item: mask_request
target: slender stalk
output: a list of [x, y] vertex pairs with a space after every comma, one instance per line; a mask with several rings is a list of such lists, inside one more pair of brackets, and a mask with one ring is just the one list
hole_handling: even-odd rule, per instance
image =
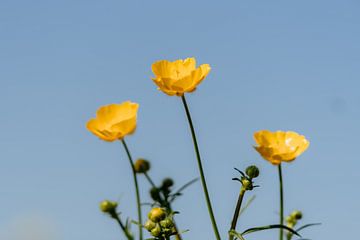
[[128, 231], [122, 222], [118, 215], [119, 214], [113, 213], [115, 214], [111, 214], [112, 218], [113, 218], [117, 221], [120, 226], [120, 227], [124, 233], [128, 240], [133, 240], [133, 237], [132, 236]]
[[[243, 186], [240, 191], [236, 207], [234, 213], [232, 221], [230, 230], [236, 230], [236, 226], [238, 219], [241, 208], [241, 206], [246, 190]], [[230, 235], [229, 238], [231, 240], [235, 237], [232, 235]]]
[[144, 174], [146, 178], [150, 184], [153, 188], [157, 188], [155, 184], [148, 174], [147, 173], [146, 171]]
[[211, 203], [209, 195], [205, 178], [202, 165], [200, 153], [199, 148], [197, 142], [196, 136], [191, 117], [190, 113], [185, 97], [185, 95], [181, 96], [189, 124], [193, 141], [195, 151], [201, 180], [205, 197], [207, 206], [211, 221], [213, 229], [214, 232], [217, 240], [221, 240], [221, 238], [218, 230]]
[[135, 186], [136, 193], [137, 209], [138, 213], [139, 231], [139, 239], [142, 240], [143, 238], [143, 230], [141, 224], [142, 224], [142, 220], [141, 205], [139, 189], [136, 172], [134, 166], [134, 165], [130, 152], [126, 143], [124, 139], [121, 139], [121, 141], [126, 152], [131, 166], [133, 177], [134, 184]]
[[[284, 219], [284, 208], [283, 191], [283, 186], [282, 171], [281, 164], [279, 164], [278, 167], [279, 180], [280, 192], [280, 220], [279, 224], [282, 225], [283, 225]], [[283, 240], [283, 230], [284, 229], [280, 228], [279, 233], [279, 239], [282, 240]]]

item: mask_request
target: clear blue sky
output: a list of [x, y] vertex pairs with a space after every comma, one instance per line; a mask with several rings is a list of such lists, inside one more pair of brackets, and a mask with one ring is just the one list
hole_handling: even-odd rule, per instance
[[[114, 240], [123, 238], [116, 224], [98, 211], [98, 203], [105, 198], [119, 200], [123, 216], [136, 216], [130, 170], [120, 143], [104, 143], [85, 130], [86, 123], [100, 105], [131, 100], [140, 103], [138, 129], [127, 141], [135, 157], [144, 157], [151, 160], [153, 167], [151, 174], [158, 183], [163, 177], [172, 176], [178, 187], [198, 174], [186, 118], [179, 97], [169, 97], [158, 91], [151, 80], [151, 63], [160, 59], [175, 59], [195, 56], [199, 63], [209, 63], [213, 70], [196, 92], [187, 97], [198, 135], [210, 191], [221, 232], [226, 235], [240, 186], [231, 180], [236, 174], [232, 167], [244, 168], [250, 164], [257, 164], [262, 172], [257, 182], [261, 187], [252, 192], [258, 197], [240, 220], [239, 229], [278, 222], [278, 182], [276, 168], [261, 159], [253, 149], [252, 133], [261, 129], [279, 130], [295, 130], [307, 136], [311, 143], [310, 148], [295, 162], [284, 166], [286, 213], [299, 208], [304, 211], [304, 223], [323, 222], [322, 226], [303, 231], [304, 236], [313, 239], [354, 239], [360, 225], [359, 162], [360, 108], [359, 80], [360, 48], [360, 2], [355, 0], [251, 1], [123, 1], [65, 0], [61, 1], [39, 0], [30, 1], [2, 0], [0, 4], [0, 162], [0, 238], [10, 240]], [[199, 182], [187, 190], [185, 195], [177, 201], [174, 207], [182, 213], [177, 217], [180, 228], [191, 230], [185, 235], [186, 239], [214, 239]], [[248, 240], [277, 239], [277, 231], [251, 235]], [[144, 200], [148, 199], [146, 189], [142, 193]], [[144, 179], [140, 179], [142, 186], [148, 186]]]

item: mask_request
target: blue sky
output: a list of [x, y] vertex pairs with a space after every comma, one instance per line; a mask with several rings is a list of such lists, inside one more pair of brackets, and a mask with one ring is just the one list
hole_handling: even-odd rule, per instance
[[[151, 80], [151, 63], [157, 60], [196, 57], [199, 63], [209, 63], [212, 67], [211, 73], [195, 92], [187, 97], [194, 120], [211, 196], [221, 233], [225, 236], [229, 226], [240, 185], [230, 180], [237, 174], [232, 167], [244, 168], [252, 163], [258, 165], [262, 173], [256, 182], [261, 186], [246, 197], [256, 194], [256, 200], [239, 221], [239, 229], [278, 222], [278, 184], [276, 168], [261, 159], [253, 149], [252, 133], [261, 129], [297, 131], [307, 136], [311, 143], [310, 148], [293, 163], [284, 166], [286, 213], [298, 208], [304, 211], [304, 223], [323, 222], [322, 226], [303, 231], [304, 236], [313, 239], [354, 239], [359, 225], [360, 195], [356, 190], [359, 177], [358, 143], [360, 113], [359, 74], [360, 54], [359, 2], [354, 0], [334, 1], [212, 1], [92, 1], [69, 0], [57, 1], [20, 1], [1, 0], [0, 6], [0, 124], [2, 133], [0, 137], [0, 204], [1, 208], [0, 237], [11, 240], [73, 240], [77, 239], [98, 240], [114, 240], [122, 237], [117, 225], [98, 211], [98, 203], [105, 198], [118, 200], [124, 216], [136, 216], [130, 170], [120, 143], [104, 143], [85, 130], [86, 123], [100, 105], [131, 100], [140, 104], [137, 132], [127, 140], [134, 157], [144, 157], [152, 161], [151, 175], [158, 182], [169, 176], [174, 177], [177, 187], [198, 175], [190, 134], [180, 99], [176, 97], [169, 97], [158, 91]], [[191, 230], [185, 235], [186, 239], [214, 239], [199, 182], [188, 189], [183, 197], [179, 198], [174, 207], [182, 213], [177, 218], [180, 228]], [[277, 231], [251, 235], [248, 239], [277, 239]], [[148, 200], [146, 180], [141, 178], [143, 200]]]

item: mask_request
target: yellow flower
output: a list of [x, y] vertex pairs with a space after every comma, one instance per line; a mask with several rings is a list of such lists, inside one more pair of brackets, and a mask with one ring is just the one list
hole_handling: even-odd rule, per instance
[[294, 160], [298, 156], [304, 152], [309, 146], [309, 142], [304, 136], [292, 131], [285, 132], [281, 131], [273, 132], [267, 130], [263, 130], [255, 133], [254, 138], [258, 146], [255, 146], [255, 148], [261, 155], [265, 159], [271, 162], [272, 164], [277, 165], [284, 161], [285, 162], [290, 162]]
[[203, 64], [196, 68], [196, 62], [195, 58], [188, 58], [184, 60], [180, 59], [172, 62], [165, 60], [158, 61], [152, 64], [152, 70], [155, 76], [152, 80], [158, 87], [158, 89], [171, 96], [175, 95], [182, 96], [186, 92], [193, 92], [203, 79], [207, 76], [211, 69], [209, 64]]
[[123, 138], [127, 135], [131, 134], [135, 131], [136, 127], [137, 117], [138, 104], [127, 101], [120, 104], [112, 104], [105, 106], [99, 108], [96, 114], [96, 118], [90, 120], [87, 124], [86, 128], [101, 139], [110, 142]]

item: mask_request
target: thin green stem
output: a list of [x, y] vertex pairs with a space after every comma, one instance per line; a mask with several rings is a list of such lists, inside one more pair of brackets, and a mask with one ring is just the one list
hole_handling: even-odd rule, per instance
[[209, 195], [205, 178], [202, 165], [199, 148], [197, 142], [196, 136], [191, 117], [189, 109], [184, 94], [181, 98], [183, 103], [191, 132], [192, 137], [195, 151], [201, 180], [208, 210], [210, 217], [213, 229], [214, 232], [217, 240], [221, 240], [221, 238], [218, 230], [211, 203]]
[[143, 238], [143, 230], [141, 224], [142, 224], [142, 220], [141, 205], [139, 189], [136, 172], [134, 166], [134, 165], [130, 152], [126, 143], [124, 139], [121, 139], [121, 141], [126, 152], [131, 166], [133, 177], [134, 184], [135, 186], [136, 193], [137, 209], [138, 213], [139, 231], [139, 239], [142, 240]]
[[150, 184], [153, 188], [157, 188], [155, 184], [148, 174], [147, 173], [146, 171], [144, 174], [146, 178]]
[[[279, 224], [282, 225], [283, 225], [284, 219], [284, 207], [283, 190], [283, 184], [282, 171], [281, 164], [279, 164], [278, 167], [279, 180], [280, 192], [280, 220]], [[284, 229], [280, 228], [279, 233], [279, 239], [282, 240], [283, 240], [283, 230]]]
[[128, 240], [133, 240], [133, 236], [128, 232], [128, 230], [122, 222], [118, 215], [117, 213], [116, 215], [115, 211], [112, 215], [111, 213], [112, 218], [113, 218], [117, 221], [120, 226], [120, 227], [124, 233]]
[[[238, 219], [241, 208], [241, 206], [246, 190], [243, 186], [240, 191], [236, 207], [234, 213], [231, 225], [230, 231], [232, 230], [236, 230], [236, 226]], [[229, 237], [230, 240], [231, 240], [235, 237], [234, 236], [230, 234]]]

